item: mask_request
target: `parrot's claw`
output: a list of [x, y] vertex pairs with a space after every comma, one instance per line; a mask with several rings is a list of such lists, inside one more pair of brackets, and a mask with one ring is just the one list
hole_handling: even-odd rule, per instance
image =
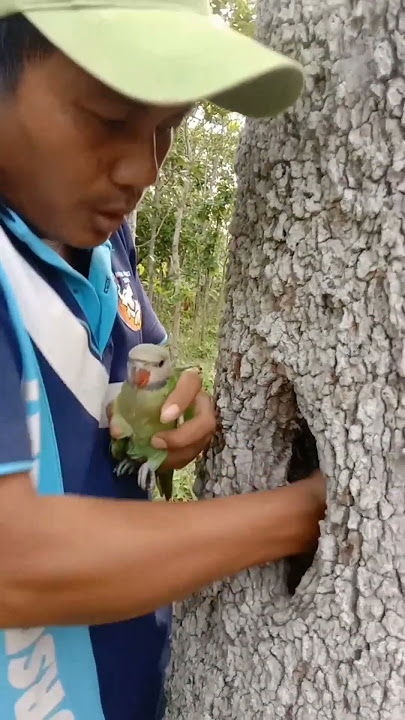
[[141, 489], [148, 492], [149, 497], [151, 497], [155, 488], [157, 483], [156, 478], [156, 474], [153, 468], [148, 461], [141, 465], [138, 472], [138, 484]]
[[135, 474], [138, 467], [137, 463], [131, 460], [126, 459], [123, 460], [116, 466], [115, 471], [116, 475], [119, 476], [126, 474], [131, 475]]

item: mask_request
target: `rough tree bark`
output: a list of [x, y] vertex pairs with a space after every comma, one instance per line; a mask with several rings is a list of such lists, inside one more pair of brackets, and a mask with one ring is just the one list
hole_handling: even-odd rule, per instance
[[[404, 619], [405, 351], [405, 149], [404, 138], [405, 116], [405, 8], [403, 0], [260, 0], [258, 24], [260, 37], [268, 44], [297, 57], [306, 65], [307, 90], [292, 113], [272, 122], [248, 122], [242, 141], [238, 161], [239, 187], [227, 284], [227, 301], [222, 326], [217, 378], [217, 396], [222, 432], [205, 468], [206, 494], [219, 495], [271, 487], [286, 481], [297, 420], [303, 416], [316, 443], [320, 466], [328, 477], [328, 512], [315, 559], [292, 597], [287, 590], [288, 561], [257, 569], [210, 588], [176, 608], [173, 662], [167, 718], [171, 720], [401, 720], [405, 715]], [[295, 458], [304, 465], [289, 469], [293, 476], [317, 462], [314, 451], [310, 460]]]

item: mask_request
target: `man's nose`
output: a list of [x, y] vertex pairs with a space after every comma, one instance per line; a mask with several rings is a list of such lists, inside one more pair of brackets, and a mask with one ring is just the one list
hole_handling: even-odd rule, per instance
[[155, 134], [147, 138], [143, 138], [133, 142], [128, 142], [122, 145], [111, 173], [111, 180], [116, 185], [142, 191], [156, 182], [159, 168], [156, 152]]

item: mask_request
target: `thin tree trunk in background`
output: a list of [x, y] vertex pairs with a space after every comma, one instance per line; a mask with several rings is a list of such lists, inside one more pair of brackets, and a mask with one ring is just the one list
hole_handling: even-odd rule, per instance
[[[176, 607], [167, 720], [402, 720], [405, 716], [404, 484], [405, 376], [405, 185], [404, 101], [405, 95], [405, 8], [402, 0], [259, 0], [258, 26], [260, 38], [275, 49], [297, 57], [306, 65], [307, 90], [293, 112], [273, 121], [248, 121], [238, 156], [239, 192], [234, 220], [217, 375], [217, 399], [221, 432], [205, 466], [206, 495], [215, 496], [277, 486], [317, 465], [316, 447], [320, 465], [328, 478], [328, 509], [315, 559], [292, 598], [288, 592], [288, 561], [257, 568], [211, 587]], [[294, 438], [301, 415], [316, 441], [315, 451], [300, 457]]]
[[200, 340], [201, 332], [201, 315], [204, 297], [205, 279], [205, 273], [203, 270], [203, 275], [200, 279], [197, 292], [196, 291], [194, 314], [194, 339], [196, 343]]
[[[218, 313], [219, 318], [222, 318], [224, 310], [225, 300], [226, 286], [226, 282], [227, 272], [228, 266], [226, 261], [224, 261], [223, 266], [221, 281], [220, 292], [219, 294]], [[229, 259], [229, 242], [226, 249], [225, 257]]]
[[182, 307], [182, 301], [180, 296], [181, 282], [181, 276], [180, 255], [179, 251], [182, 225], [184, 214], [190, 183], [188, 177], [184, 184], [183, 192], [176, 216], [176, 221], [172, 244], [171, 260], [170, 275], [172, 279], [174, 288], [174, 292], [176, 300], [173, 314], [171, 338], [171, 349], [174, 360], [178, 357], [180, 340], [180, 330]]
[[155, 270], [155, 259], [154, 257], [156, 241], [157, 233], [157, 224], [153, 223], [151, 230], [149, 245], [148, 262], [148, 296], [151, 303], [153, 305], [154, 297], [154, 292]]
[[[155, 294], [154, 297], [154, 301], [153, 308], [159, 318], [162, 313], [163, 305], [162, 298], [160, 294]], [[158, 272], [158, 279], [161, 287], [162, 287], [165, 281], [165, 277], [161, 269], [159, 269]]]
[[[209, 274], [203, 277], [196, 296], [195, 321], [195, 337], [200, 339], [201, 343], [204, 341], [205, 333], [207, 302], [207, 293], [210, 294], [206, 287], [210, 285], [210, 277]], [[204, 202], [207, 203], [207, 198], [212, 196], [214, 187], [217, 180], [220, 159], [217, 155], [213, 164], [211, 176], [208, 178], [205, 172], [204, 187]], [[209, 224], [209, 219], [206, 219], [203, 224], [200, 235], [202, 244], [204, 243]], [[211, 151], [211, 147], [208, 146], [207, 153]], [[226, 130], [223, 127], [223, 132]]]
[[160, 178], [158, 178], [154, 190], [153, 207], [155, 212], [152, 221], [149, 243], [148, 262], [148, 297], [152, 305], [154, 299], [155, 263], [155, 251], [158, 232], [159, 221], [158, 212], [160, 182]]
[[[173, 236], [170, 271], [174, 286], [174, 292], [176, 300], [172, 318], [171, 347], [172, 354], [174, 359], [178, 358], [180, 347], [181, 321], [182, 309], [182, 299], [180, 295], [181, 283], [180, 246], [181, 233], [185, 210], [192, 181], [191, 174], [187, 174], [184, 183], [176, 218], [175, 230]], [[193, 160], [192, 153], [192, 149], [189, 140], [187, 124], [186, 122], [183, 127], [186, 156], [189, 162], [190, 168]]]
[[195, 344], [198, 340], [198, 336], [199, 332], [198, 323], [199, 307], [201, 295], [201, 272], [199, 267], [197, 282], [196, 283], [196, 290], [194, 300], [193, 337], [193, 341]]
[[210, 296], [211, 288], [211, 277], [209, 274], [206, 278], [202, 295], [201, 310], [199, 316], [198, 326], [200, 331], [200, 342], [204, 344], [205, 338], [206, 327], [207, 321]]
[[137, 211], [135, 210], [127, 217], [127, 221], [130, 229], [132, 238], [135, 244], [136, 236], [137, 216]]

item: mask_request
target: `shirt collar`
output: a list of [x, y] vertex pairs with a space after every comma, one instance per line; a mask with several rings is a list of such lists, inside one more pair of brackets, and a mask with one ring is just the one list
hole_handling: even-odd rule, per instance
[[[51, 247], [44, 241], [44, 234], [38, 231], [33, 225], [28, 223], [24, 217], [16, 213], [9, 205], [4, 203], [4, 199], [0, 194], [0, 219], [10, 232], [19, 240], [29, 247], [34, 254], [43, 261], [59, 270], [69, 274], [76, 274], [77, 271], [73, 268]], [[108, 248], [111, 252], [111, 243], [108, 239], [100, 248]], [[96, 253], [100, 249], [95, 247]]]

